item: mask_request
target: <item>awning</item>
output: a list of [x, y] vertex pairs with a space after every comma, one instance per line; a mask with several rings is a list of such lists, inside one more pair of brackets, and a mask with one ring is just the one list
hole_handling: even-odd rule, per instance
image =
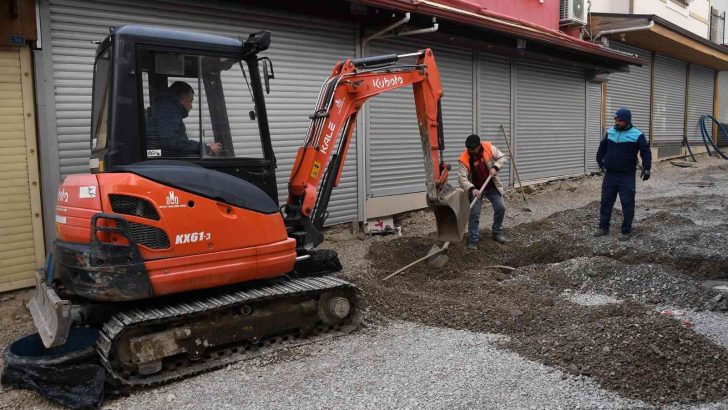
[[600, 13], [591, 13], [591, 23], [590, 30], [595, 37], [601, 33], [606, 37], [683, 61], [707, 67], [719, 71], [728, 70], [728, 49], [686, 30], [655, 15], [631, 15]]
[[589, 55], [610, 61], [617, 64], [630, 64], [641, 65], [643, 62], [634, 56], [605, 47], [600, 44], [582, 40], [572, 37], [562, 32], [537, 25], [521, 20], [489, 11], [476, 4], [463, 0], [434, 1], [430, 0], [355, 0], [359, 3], [405, 12], [413, 12], [461, 23], [520, 38], [546, 44], [569, 51]]

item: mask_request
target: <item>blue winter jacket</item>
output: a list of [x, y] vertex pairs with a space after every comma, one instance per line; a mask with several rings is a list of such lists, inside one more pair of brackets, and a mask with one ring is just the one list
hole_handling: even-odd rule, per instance
[[604, 138], [600, 143], [597, 154], [596, 159], [600, 167], [605, 168], [607, 172], [620, 173], [635, 172], [637, 165], [637, 154], [639, 151], [642, 161], [643, 170], [651, 170], [651, 152], [647, 141], [643, 133], [637, 128], [631, 125], [626, 129], [621, 131], [614, 128], [609, 129]]

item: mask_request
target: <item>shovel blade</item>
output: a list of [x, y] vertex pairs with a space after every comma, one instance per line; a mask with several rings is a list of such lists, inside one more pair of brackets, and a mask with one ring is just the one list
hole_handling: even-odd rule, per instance
[[433, 245], [433, 247], [428, 251], [426, 260], [429, 264], [438, 268], [442, 268], [449, 260], [449, 258], [444, 252], [448, 249], [449, 242], [446, 242], [444, 246], [440, 247], [437, 245]]
[[447, 184], [436, 198], [432, 198], [428, 196], [427, 201], [435, 216], [437, 227], [438, 240], [448, 242], [460, 242], [464, 233], [469, 214], [469, 205], [468, 195], [460, 188], [455, 189]]

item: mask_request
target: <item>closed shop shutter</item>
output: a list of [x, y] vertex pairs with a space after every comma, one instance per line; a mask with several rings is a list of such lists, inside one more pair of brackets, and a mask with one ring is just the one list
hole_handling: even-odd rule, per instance
[[602, 83], [587, 82], [587, 88], [586, 111], [587, 118], [586, 127], [587, 125], [586, 168], [587, 172], [594, 172], [599, 170], [596, 160], [596, 155], [599, 144], [604, 135], [604, 130], [602, 124]]
[[[287, 182], [297, 148], [302, 144], [309, 123], [308, 116], [313, 112], [321, 85], [329, 75], [336, 62], [355, 55], [355, 24], [295, 15], [257, 10], [235, 2], [221, 3], [186, 1], [167, 2], [133, 0], [124, 2], [110, 1], [48, 0], [50, 20], [51, 40], [46, 61], [52, 62], [54, 77], [47, 91], [55, 97], [57, 122], [56, 127], [59, 150], [61, 175], [88, 171], [90, 114], [92, 67], [96, 45], [91, 42], [102, 40], [109, 32], [109, 27], [125, 24], [143, 24], [184, 29], [235, 37], [246, 37], [250, 33], [264, 29], [272, 32], [271, 48], [263, 54], [273, 60], [276, 78], [271, 84], [271, 94], [266, 96], [271, 133], [278, 163], [277, 175], [280, 199], [287, 198]], [[328, 223], [351, 221], [357, 218], [357, 185], [356, 144], [352, 140], [340, 186], [334, 190], [329, 208], [330, 216]]]
[[35, 283], [34, 274], [35, 269], [41, 266], [44, 256], [42, 226], [40, 215], [40, 199], [35, 137], [35, 119], [32, 83], [32, 77], [22, 75], [33, 71], [30, 66], [30, 51], [26, 48], [0, 52], [0, 292], [30, 286]]
[[510, 58], [488, 54], [480, 53], [478, 57], [478, 75], [479, 127], [478, 132], [483, 139], [491, 141], [509, 158], [509, 166], [499, 171], [499, 176], [503, 184], [509, 186], [513, 184], [510, 173], [511, 165], [507, 147], [500, 126], [504, 126], [509, 141], [513, 146], [514, 140], [511, 131], [511, 67]]
[[[628, 108], [632, 113], [632, 123], [646, 134], [649, 141], [650, 104], [651, 72], [651, 68], [648, 64], [641, 67], [630, 65], [628, 73], [611, 73], [606, 86], [606, 112], [607, 126], [613, 126], [612, 118], [618, 108]], [[615, 43], [612, 48], [638, 55], [642, 59], [649, 62], [651, 58], [651, 52], [637, 48]]]
[[586, 94], [584, 73], [580, 70], [567, 68], [549, 64], [530, 62], [518, 62], [516, 68], [516, 150], [515, 154], [520, 175], [524, 181], [584, 173], [585, 139]]
[[[411, 86], [380, 95], [370, 100], [367, 112], [368, 170], [368, 197], [379, 197], [425, 191], [425, 178], [421, 145], [412, 90]], [[445, 160], [454, 166], [450, 174], [450, 184], [457, 184], [456, 171], [457, 158], [464, 148], [464, 140], [474, 130], [474, 115], [472, 53], [468, 50], [411, 40], [376, 41], [370, 48], [370, 55], [394, 53], [400, 54], [412, 52], [427, 47], [432, 48], [440, 72], [444, 95], [442, 103], [445, 144]], [[414, 59], [407, 59], [401, 63], [413, 63]]]
[[[718, 98], [719, 98], [718, 105], [718, 116], [717, 120], [724, 124], [728, 124], [728, 72], [724, 71], [719, 73], [718, 85], [719, 89]], [[728, 137], [718, 130], [718, 145], [721, 147], [728, 147]]]
[[[687, 132], [688, 140], [692, 147], [702, 143], [699, 121], [702, 115], [713, 115], [714, 89], [714, 71], [708, 68], [695, 65], [691, 65], [689, 73], [689, 94], [688, 115]], [[710, 135], [711, 133], [712, 123], [706, 119], [706, 127]]]
[[655, 83], [653, 125], [653, 145], [658, 147], [679, 146], [683, 138], [684, 130], [685, 112], [686, 64], [680, 61], [658, 55], [655, 61]]

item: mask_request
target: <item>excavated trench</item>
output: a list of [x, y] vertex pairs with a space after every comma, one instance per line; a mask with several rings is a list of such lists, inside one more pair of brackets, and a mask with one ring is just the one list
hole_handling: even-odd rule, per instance
[[[545, 219], [516, 226], [506, 232], [510, 242], [503, 246], [483, 239], [479, 251], [468, 251], [460, 244], [453, 245], [448, 252], [450, 260], [443, 269], [421, 264], [384, 283], [381, 278], [427, 252], [434, 242], [434, 237], [401, 238], [373, 243], [369, 251], [370, 269], [356, 280], [363, 290], [372, 310], [382, 317], [415, 321], [435, 326], [503, 334], [511, 337], [502, 345], [532, 359], [572, 374], [592, 377], [603, 386], [630, 398], [644, 400], [652, 404], [707, 402], [728, 398], [727, 376], [728, 351], [692, 330], [690, 325], [661, 314], [654, 309], [659, 304], [702, 310], [728, 310], [728, 297], [716, 301], [717, 292], [699, 284], [702, 279], [726, 278], [728, 273], [728, 225], [722, 223], [726, 215], [723, 204], [727, 198], [717, 196], [673, 198], [652, 202], [648, 209], [641, 209], [634, 236], [627, 242], [618, 242], [615, 231], [610, 237], [594, 238], [591, 234], [598, 216], [598, 202], [584, 207], [556, 213]], [[572, 302], [564, 294], [597, 293], [620, 299], [619, 303], [586, 306]], [[508, 265], [519, 269], [512, 271], [488, 267], [494, 265]], [[709, 219], [700, 209], [713, 207]], [[621, 222], [621, 214], [616, 211], [613, 220]], [[481, 234], [487, 239], [490, 232], [486, 229]]]

